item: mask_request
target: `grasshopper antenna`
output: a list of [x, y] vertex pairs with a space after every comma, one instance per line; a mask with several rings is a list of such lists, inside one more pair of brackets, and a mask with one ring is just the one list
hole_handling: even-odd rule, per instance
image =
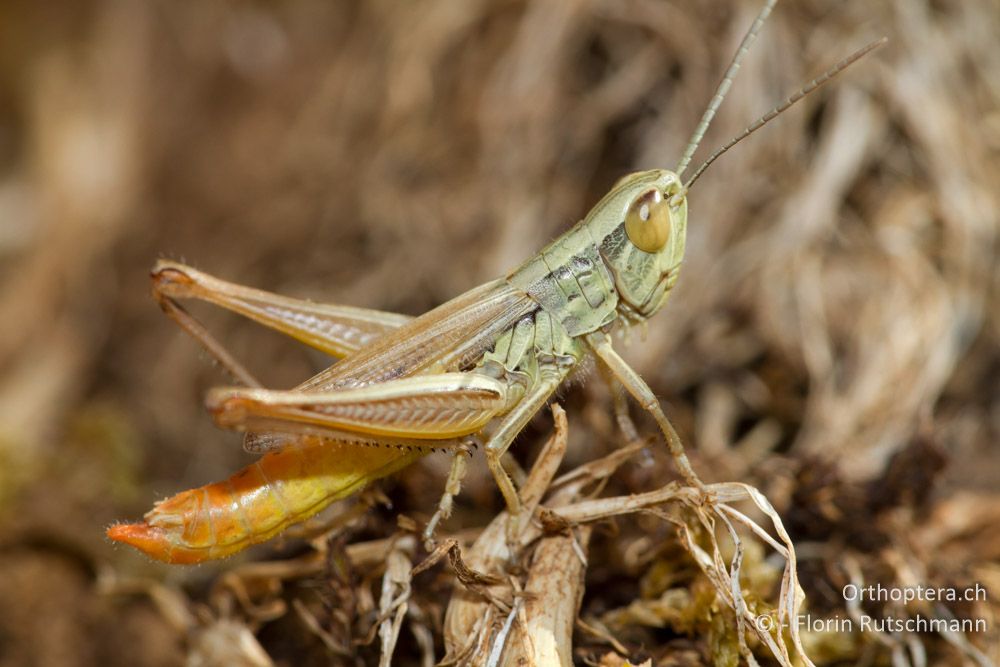
[[808, 83], [773, 109], [765, 114], [739, 134], [717, 150], [699, 166], [690, 179], [684, 186], [685, 190], [689, 189], [692, 185], [714, 161], [731, 148], [775, 118], [796, 103], [835, 77], [850, 66], [872, 51], [882, 46], [888, 41], [887, 36], [868, 44], [837, 63], [821, 75]]
[[768, 0], [743, 38], [725, 74], [686, 147], [675, 172], [679, 178], [688, 166], [698, 146], [730, 88], [747, 52], [778, 0]]

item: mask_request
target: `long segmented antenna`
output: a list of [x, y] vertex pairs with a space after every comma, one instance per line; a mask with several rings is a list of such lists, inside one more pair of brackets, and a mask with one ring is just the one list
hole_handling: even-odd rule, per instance
[[684, 186], [685, 190], [689, 189], [705, 170], [719, 157], [731, 148], [805, 97], [832, 79], [864, 56], [888, 42], [887, 36], [868, 44], [837, 63], [821, 75], [808, 83], [773, 109], [765, 114], [739, 134], [713, 153], [707, 160], [701, 164], [690, 179]]
[[688, 166], [692, 157], [732, 84], [746, 54], [770, 13], [778, 0], [768, 0], [743, 38], [724, 76], [689, 141], [681, 158], [675, 173], [680, 177]]

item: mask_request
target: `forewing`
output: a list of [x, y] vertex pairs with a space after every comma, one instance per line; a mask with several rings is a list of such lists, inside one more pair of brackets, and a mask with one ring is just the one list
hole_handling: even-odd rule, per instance
[[423, 373], [458, 371], [468, 368], [493, 346], [497, 338], [519, 320], [538, 309], [538, 305], [526, 294], [501, 279], [480, 286], [418, 317], [304, 382], [297, 388], [303, 391], [328, 391], [343, 387], [360, 386]]
[[[343, 388], [363, 386], [418, 374], [458, 371], [467, 369], [495, 344], [496, 339], [519, 320], [538, 309], [537, 303], [524, 293], [501, 279], [473, 289], [407, 323], [333, 365], [295, 388], [307, 392], [327, 392]], [[243, 444], [247, 450], [256, 452], [278, 448], [289, 439], [279, 433], [247, 433]]]

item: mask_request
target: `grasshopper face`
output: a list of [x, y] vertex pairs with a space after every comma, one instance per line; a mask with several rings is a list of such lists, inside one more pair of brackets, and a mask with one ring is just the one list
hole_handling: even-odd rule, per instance
[[616, 290], [619, 296], [619, 310], [630, 316], [646, 319], [663, 306], [670, 290], [676, 282], [684, 255], [687, 217], [686, 189], [676, 174], [667, 170], [652, 170], [628, 175], [620, 180], [608, 195], [595, 206], [584, 221], [599, 244], [600, 253], [614, 277]]

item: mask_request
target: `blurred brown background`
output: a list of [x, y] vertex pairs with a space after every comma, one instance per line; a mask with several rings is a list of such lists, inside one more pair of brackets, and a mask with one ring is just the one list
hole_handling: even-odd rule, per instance
[[[7, 0], [0, 11], [0, 665], [179, 664], [184, 653], [178, 635], [146, 600], [97, 595], [93, 582], [106, 569], [180, 583], [195, 599], [219, 567], [170, 570], [105, 542], [104, 525], [139, 515], [164, 495], [226, 476], [251, 459], [240, 451], [239, 436], [214, 429], [200, 407], [204, 389], [227, 381], [148, 299], [148, 270], [158, 257], [181, 259], [220, 277], [287, 294], [416, 314], [511, 268], [578, 219], [624, 172], [657, 166], [672, 168], [759, 1], [650, 0], [195, 3], [104, 1], [41, 3]], [[757, 483], [783, 513], [797, 540], [854, 544], [847, 524], [885, 531], [889, 544], [919, 527], [917, 559], [935, 581], [967, 575], [996, 587], [1000, 414], [996, 240], [1000, 186], [1000, 7], [995, 0], [901, 0], [894, 2], [809, 0], [778, 4], [697, 156], [702, 157], [807, 80], [866, 41], [888, 34], [891, 43], [721, 159], [691, 191], [687, 264], [669, 304], [625, 352], [665, 401], [707, 478]], [[323, 357], [226, 314], [194, 309], [253, 371], [275, 388], [293, 385], [328, 363]], [[572, 462], [585, 461], [615, 445], [606, 396], [596, 382], [568, 390]], [[433, 503], [448, 460], [433, 456], [415, 474]], [[492, 482], [476, 472], [462, 502], [499, 506]], [[878, 512], [902, 507], [906, 518], [881, 526]], [[293, 661], [296, 647], [264, 646]]]

